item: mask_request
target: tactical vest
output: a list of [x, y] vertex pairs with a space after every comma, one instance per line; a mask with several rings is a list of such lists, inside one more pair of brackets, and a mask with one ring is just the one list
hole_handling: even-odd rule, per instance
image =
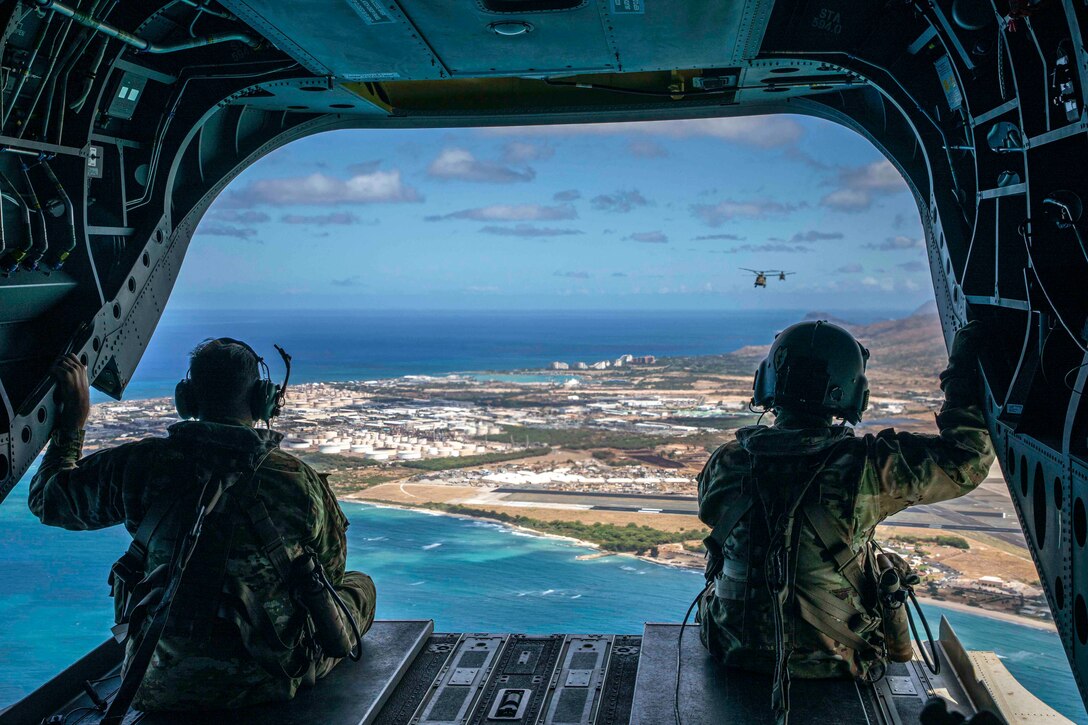
[[[750, 475], [745, 478], [740, 495], [721, 515], [705, 542], [708, 557], [706, 569], [707, 594], [737, 604], [742, 613], [739, 629], [739, 649], [769, 651], [773, 642], [775, 682], [773, 697], [776, 710], [788, 710], [789, 659], [794, 646], [798, 621], [804, 622], [831, 639], [854, 650], [857, 671], [864, 675], [885, 661], [884, 629], [878, 601], [872, 535], [855, 551], [850, 546], [856, 535], [849, 522], [837, 520], [821, 504], [821, 483], [836, 485], [837, 481], [821, 481], [821, 472], [841, 444], [806, 456], [751, 455]], [[818, 573], [830, 567], [841, 575], [856, 597], [821, 588]], [[739, 541], [730, 537], [741, 525], [744, 529], [747, 551], [736, 551]], [[806, 566], [799, 569], [798, 561], [806, 558]], [[716, 625], [703, 619], [703, 628]], [[704, 629], [704, 641], [710, 641]]]
[[[219, 472], [198, 469], [187, 495], [157, 498], [146, 513], [127, 551], [112, 567], [109, 579], [115, 606], [114, 636], [120, 641], [140, 633], [162, 598], [177, 557], [178, 543], [195, 523], [198, 494], [209, 480], [221, 476], [225, 492], [204, 521], [196, 546], [187, 563], [186, 576], [174, 594], [162, 634], [204, 639], [226, 623], [236, 628], [249, 655], [273, 677], [292, 678], [303, 677], [321, 655], [313, 640], [313, 628], [305, 609], [297, 605], [290, 621], [277, 628], [261, 603], [261, 598], [242, 581], [227, 573], [235, 536], [240, 526], [250, 526], [286, 587], [290, 588], [292, 557], [258, 493], [259, 483], [254, 472]], [[175, 559], [146, 572], [149, 548], [153, 542], [174, 552]], [[284, 642], [279, 631], [299, 632], [297, 640]]]

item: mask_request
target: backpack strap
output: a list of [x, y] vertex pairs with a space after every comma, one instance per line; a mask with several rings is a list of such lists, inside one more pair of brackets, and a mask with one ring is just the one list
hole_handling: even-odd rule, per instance
[[259, 496], [259, 486], [255, 486], [251, 491], [249, 498], [243, 507], [265, 554], [269, 559], [284, 583], [289, 586], [291, 582], [291, 568], [292, 558], [289, 553], [285, 542], [279, 530], [273, 522], [266, 506]]
[[[139, 639], [125, 665], [121, 682], [101, 721], [101, 725], [121, 725], [142, 682], [166, 625], [176, 592], [184, 580], [189, 559], [199, 542], [203, 523], [206, 515], [215, 509], [223, 494], [224, 482], [222, 478], [214, 481], [209, 477], [202, 492], [199, 507], [192, 519], [192, 528], [184, 540], [171, 565], [169, 579], [157, 603], [148, 606], [149, 623], [139, 635]], [[204, 496], [210, 488], [211, 496]]]
[[[786, 614], [792, 600], [801, 603], [795, 586], [800, 527], [796, 525], [799, 512], [814, 483], [839, 448], [841, 441], [831, 445], [819, 463], [811, 468], [812, 474], [803, 484], [794, 488], [789, 498], [779, 500], [770, 505], [761, 490], [760, 497], [769, 535], [769, 546], [764, 564], [768, 589], [772, 602], [771, 611], [775, 634], [775, 663], [771, 697], [772, 710], [778, 723], [787, 722], [790, 706], [790, 676], [789, 663], [793, 649], [794, 619]], [[751, 464], [754, 478], [755, 462], [754, 455]]]
[[834, 561], [837, 571], [843, 575], [859, 595], [864, 597], [867, 593], [864, 581], [864, 572], [860, 562], [863, 558], [864, 551], [855, 553], [851, 549], [848, 542], [848, 536], [841, 525], [834, 521], [818, 501], [812, 501], [803, 507], [803, 512], [821, 544]]
[[745, 491], [732, 505], [728, 507], [703, 542], [707, 552], [708, 560], [705, 573], [705, 578], [708, 583], [713, 580], [721, 573], [724, 563], [723, 551], [725, 542], [739, 523], [753, 506], [754, 498], [750, 492]]
[[[859, 652], [874, 651], [875, 647], [846, 624], [850, 617], [858, 614], [852, 607], [848, 607], [832, 595], [814, 591], [801, 591], [796, 598], [801, 617], [808, 623], [830, 638]], [[846, 619], [841, 619], [845, 615]]]
[[[184, 585], [178, 589], [165, 630], [166, 635], [198, 638], [207, 636], [217, 616], [238, 526], [241, 522], [235, 501], [227, 499], [231, 494], [226, 492], [213, 517], [207, 519], [201, 538], [190, 559]], [[234, 477], [240, 474], [227, 474]]]
[[[816, 588], [805, 587], [797, 591], [800, 616], [812, 626], [830, 638], [862, 654], [876, 652], [877, 648], [864, 637], [880, 625], [880, 619], [858, 610], [832, 594]], [[818, 541], [833, 561], [836, 569], [864, 601], [870, 594], [863, 565], [867, 558], [870, 547], [867, 541], [861, 552], [854, 553], [849, 544], [850, 535], [840, 523], [835, 521], [818, 501], [810, 501], [802, 509], [805, 518], [813, 530]]]
[[[238, 474], [217, 475], [210, 471], [200, 471], [204, 479], [197, 509], [191, 518], [191, 528], [176, 551], [169, 568], [168, 580], [154, 603], [148, 602], [147, 615], [150, 619], [126, 661], [121, 682], [99, 725], [121, 725], [142, 683], [155, 651], [167, 625], [176, 593], [184, 581], [190, 559], [199, 545], [206, 516], [216, 509], [226, 491], [237, 483], [242, 476]], [[249, 480], [253, 481], [268, 454], [249, 472]]]
[[111, 567], [108, 582], [115, 601], [115, 625], [112, 629], [119, 642], [126, 638], [134, 606], [134, 592], [141, 580], [145, 577], [149, 544], [163, 522], [184, 496], [160, 496], [154, 500], [142, 520], [127, 550]]

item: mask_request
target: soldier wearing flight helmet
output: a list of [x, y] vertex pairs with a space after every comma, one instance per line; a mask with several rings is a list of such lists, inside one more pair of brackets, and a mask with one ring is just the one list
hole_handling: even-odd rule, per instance
[[[698, 602], [701, 641], [711, 654], [726, 665], [774, 674], [772, 704], [781, 723], [788, 717], [788, 678], [877, 677], [887, 660], [910, 658], [910, 645], [882, 600], [878, 578], [890, 561], [871, 540], [876, 526], [886, 518], [912, 505], [932, 503], [968, 494], [985, 478], [995, 454], [983, 417], [977, 357], [978, 323], [969, 323], [956, 333], [946, 371], [939, 376], [946, 401], [936, 418], [938, 436], [886, 431], [858, 437], [848, 424], [857, 424], [868, 404], [867, 351], [847, 330], [824, 321], [805, 321], [786, 328], [777, 337], [755, 375], [753, 403], [775, 414], [773, 426], [756, 425], [738, 430], [736, 439], [715, 450], [698, 478], [700, 519], [714, 530], [708, 538], [707, 586]], [[906, 578], [905, 563], [893, 561]]]

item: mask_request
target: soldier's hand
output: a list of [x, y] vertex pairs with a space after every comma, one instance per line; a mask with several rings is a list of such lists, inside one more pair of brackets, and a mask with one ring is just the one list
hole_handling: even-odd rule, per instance
[[961, 714], [957, 712], [948, 712], [946, 701], [938, 697], [931, 697], [922, 710], [919, 716], [919, 722], [923, 725], [959, 725], [965, 722], [965, 717]]
[[56, 398], [60, 406], [56, 424], [57, 428], [69, 430], [82, 430], [85, 426], [90, 413], [89, 386], [87, 368], [74, 354], [69, 353], [60, 359], [50, 373], [57, 383]]
[[939, 697], [934, 697], [929, 699], [919, 716], [919, 722], [924, 725], [1000, 725], [1001, 721], [998, 717], [989, 711], [982, 710], [967, 718], [957, 712], [950, 712], [947, 708], [947, 703]]
[[949, 359], [958, 363], [969, 364], [974, 364], [983, 341], [985, 330], [983, 323], [979, 320], [972, 320], [957, 330], [954, 336], [949, 355]]

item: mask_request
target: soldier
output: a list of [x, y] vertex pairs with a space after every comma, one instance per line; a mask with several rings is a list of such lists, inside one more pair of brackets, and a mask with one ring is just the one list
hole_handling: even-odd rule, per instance
[[[42, 464], [30, 485], [29, 506], [44, 524], [75, 530], [93, 530], [123, 523], [135, 541], [111, 572], [120, 639], [127, 632], [125, 678], [136, 708], [145, 711], [247, 707], [262, 702], [287, 700], [329, 672], [373, 622], [376, 592], [371, 578], [359, 572], [345, 572], [347, 521], [326, 481], [308, 465], [277, 448], [283, 434], [253, 426], [277, 414], [286, 385], [276, 386], [258, 372], [264, 361], [246, 344], [226, 338], [202, 342], [190, 355], [190, 375], [177, 387], [176, 404], [182, 418], [196, 417], [170, 426], [166, 438], [149, 438], [80, 457], [90, 407], [86, 366], [70, 354], [53, 369], [61, 407]], [[313, 606], [315, 591], [329, 607]], [[331, 620], [338, 633], [321, 630]], [[191, 556], [178, 555], [191, 543]]]
[[[870, 398], [864, 371], [869, 354], [846, 330], [823, 321], [796, 323], [778, 335], [755, 375], [753, 403], [775, 413], [774, 425], [745, 427], [712, 455], [698, 478], [699, 518], [714, 530], [707, 539], [707, 586], [698, 603], [701, 641], [711, 654], [726, 665], [774, 674], [772, 705], [780, 723], [788, 716], [788, 678], [877, 677], [887, 659], [910, 659], [910, 643], [903, 611], [884, 611], [877, 582], [890, 560], [873, 542], [874, 528], [886, 518], [912, 505], [938, 502], [970, 493], [986, 476], [995, 456], [982, 414], [977, 356], [978, 323], [969, 323], [956, 333], [946, 370], [939, 376], [946, 401], [936, 419], [939, 435], [898, 433], [891, 429], [858, 438], [849, 426], [832, 424], [835, 418], [856, 425]], [[896, 561], [897, 575], [910, 576], [901, 560]]]

